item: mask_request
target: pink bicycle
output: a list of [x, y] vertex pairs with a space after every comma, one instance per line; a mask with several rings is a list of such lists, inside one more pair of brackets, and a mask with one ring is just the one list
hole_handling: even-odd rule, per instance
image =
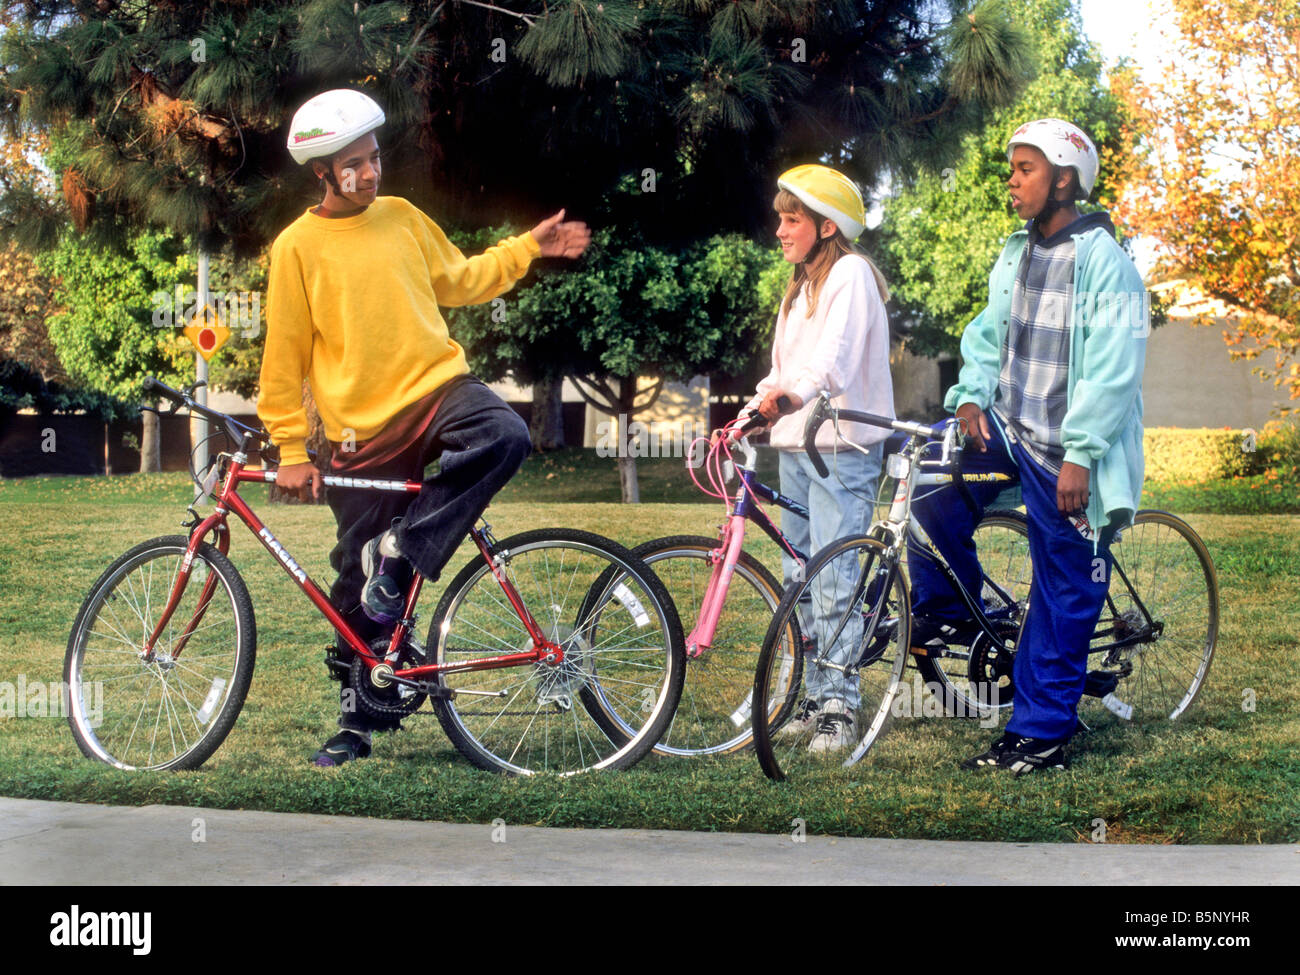
[[[743, 548], [748, 520], [754, 522], [776, 544], [803, 564], [808, 557], [789, 542], [763, 507], [765, 501], [806, 520], [807, 508], [759, 481], [755, 472], [756, 451], [745, 438], [730, 444], [726, 436], [714, 438], [704, 465], [710, 485], [691, 477], [704, 493], [730, 503], [719, 536], [667, 536], [644, 543], [633, 550], [634, 556], [649, 565], [668, 589], [685, 626], [691, 627], [686, 640], [687, 676], [675, 717], [654, 751], [677, 756], [717, 755], [738, 751], [753, 742], [751, 705], [755, 671], [766, 633], [781, 599], [783, 585], [768, 568]], [[728, 466], [733, 467], [739, 482], [733, 494], [727, 493]], [[740, 427], [746, 433], [753, 423]]]

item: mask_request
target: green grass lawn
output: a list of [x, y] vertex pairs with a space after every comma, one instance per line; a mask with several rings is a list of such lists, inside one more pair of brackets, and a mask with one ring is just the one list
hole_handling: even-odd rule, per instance
[[[330, 635], [322, 620], [240, 525], [230, 552], [250, 588], [257, 609], [258, 663], [249, 697], [232, 734], [200, 771], [179, 773], [122, 773], [81, 757], [65, 721], [56, 717], [0, 717], [0, 795], [90, 802], [163, 803], [455, 821], [566, 826], [788, 832], [802, 819], [809, 833], [924, 838], [1085, 842], [1103, 819], [1108, 842], [1247, 843], [1300, 841], [1300, 711], [1300, 640], [1300, 516], [1190, 515], [1187, 520], [1203, 535], [1217, 563], [1222, 601], [1220, 643], [1206, 688], [1178, 724], [1131, 726], [1105, 714], [1075, 740], [1074, 767], [1063, 773], [1022, 779], [960, 772], [956, 764], [996, 734], [967, 721], [933, 717], [901, 718], [860, 765], [793, 786], [768, 783], [750, 753], [712, 761], [651, 758], [628, 772], [565, 778], [510, 779], [476, 770], [455, 753], [428, 712], [408, 719], [409, 731], [377, 738], [376, 758], [336, 770], [312, 769], [305, 760], [334, 727], [338, 695], [320, 660]], [[177, 533], [189, 495], [182, 475], [0, 481], [0, 682], [58, 682], [72, 617], [96, 576], [123, 550], [151, 536]], [[644, 466], [643, 497], [670, 496], [676, 503], [612, 505], [618, 481], [598, 482], [596, 467], [578, 455], [537, 457], [488, 513], [498, 536], [553, 525], [593, 530], [629, 545], [664, 534], [712, 534], [721, 518], [721, 506], [679, 503], [693, 488], [675, 462], [652, 477]], [[325, 507], [260, 506], [258, 490], [246, 495], [313, 578], [327, 583], [334, 524]], [[566, 488], [596, 495], [583, 504], [559, 503]], [[779, 573], [773, 549], [756, 545], [754, 551]], [[470, 554], [463, 550], [449, 568], [457, 570]]]

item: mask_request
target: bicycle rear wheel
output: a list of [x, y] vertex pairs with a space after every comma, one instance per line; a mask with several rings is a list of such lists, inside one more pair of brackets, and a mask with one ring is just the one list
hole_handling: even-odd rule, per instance
[[[1014, 694], [1012, 675], [1014, 652], [1002, 652], [986, 633], [964, 634], [964, 640], [913, 658], [930, 692], [939, 699], [946, 715], [961, 717], [985, 717], [994, 709], [1010, 709]], [[1032, 571], [1026, 517], [1017, 511], [990, 511], [979, 521], [973, 537], [982, 571], [981, 595], [985, 611], [1004, 645], [1014, 646], [1028, 603]]]
[[[761, 767], [772, 780], [799, 779], [855, 764], [885, 732], [907, 660], [910, 635], [910, 613], [905, 579], [897, 563], [886, 556], [885, 546], [875, 538], [862, 536], [840, 539], [823, 549], [806, 567], [805, 581], [786, 590], [764, 641], [754, 685], [754, 745]], [[853, 718], [851, 741], [836, 750], [816, 751], [816, 721], [804, 730], [798, 720], [804, 699], [812, 700], [826, 713], [828, 701], [841, 701]]]
[[[699, 656], [686, 658], [686, 679], [675, 717], [654, 751], [675, 756], [697, 756], [728, 753], [747, 747], [752, 740], [751, 715], [754, 674], [765, 635], [781, 597], [781, 585], [774, 575], [751, 555], [741, 551], [711, 644]], [[671, 536], [646, 542], [634, 549], [633, 554], [645, 562], [666, 586], [687, 633], [695, 626], [714, 567], [713, 557], [720, 541], [703, 536]]]
[[254, 668], [256, 637], [252, 603], [243, 581], [231, 563], [213, 545], [201, 543], [192, 562], [188, 584], [149, 656], [143, 646], [160, 619], [184, 560], [189, 539], [180, 535], [156, 538], [135, 547], [114, 561], [95, 583], [79, 611], [68, 643], [64, 669], [69, 725], [84, 755], [123, 769], [196, 769], [216, 750], [232, 728], [247, 693]]
[[459, 663], [531, 650], [532, 640], [493, 572], [508, 578], [547, 639], [563, 648], [563, 661], [451, 673], [441, 679], [454, 698], [434, 700], [434, 709], [448, 737], [469, 760], [481, 768], [519, 774], [550, 772], [565, 775], [596, 769], [629, 767], [650, 751], [669, 724], [680, 697], [685, 666], [681, 626], [668, 593], [650, 571], [625, 548], [592, 533], [551, 528], [513, 536], [494, 545], [492, 566], [476, 558], [455, 577], [436, 610], [427, 641], [440, 664]]
[[[1213, 562], [1202, 540], [1184, 521], [1164, 511], [1142, 510], [1110, 546], [1114, 561], [1108, 595], [1094, 640], [1090, 668], [1119, 675], [1119, 683], [1105, 703], [1112, 712], [1131, 719], [1177, 720], [1195, 700], [1207, 677], [1217, 641], [1220, 614], [1217, 581]], [[1082, 699], [1097, 707], [1096, 697]]]

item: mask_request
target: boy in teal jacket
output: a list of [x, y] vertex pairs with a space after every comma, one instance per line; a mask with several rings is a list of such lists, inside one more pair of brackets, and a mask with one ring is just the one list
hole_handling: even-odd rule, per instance
[[[963, 361], [958, 383], [948, 391], [944, 406], [961, 418], [969, 440], [963, 459], [966, 472], [1005, 472], [1019, 482], [1027, 512], [1033, 573], [1029, 606], [1014, 661], [1014, 712], [1005, 732], [987, 751], [966, 761], [965, 768], [1001, 767], [1018, 773], [1065, 766], [1064, 747], [1077, 724], [1076, 709], [1086, 683], [1088, 646], [1109, 587], [1109, 540], [1137, 509], [1143, 479], [1141, 383], [1149, 321], [1145, 289], [1137, 269], [1116, 242], [1106, 213], [1080, 215], [1073, 202], [1088, 197], [1098, 173], [1097, 151], [1086, 135], [1067, 121], [1045, 119], [1021, 125], [1008, 143], [1010, 202], [1027, 225], [1009, 238], [991, 274], [988, 307], [967, 326], [960, 343]], [[980, 569], [971, 535], [984, 509], [1005, 485], [971, 483], [976, 512], [945, 491], [914, 502], [914, 512], [969, 593], [979, 593]], [[967, 611], [933, 562], [914, 547], [911, 558], [915, 621], [912, 653], [923, 655], [970, 632]]]

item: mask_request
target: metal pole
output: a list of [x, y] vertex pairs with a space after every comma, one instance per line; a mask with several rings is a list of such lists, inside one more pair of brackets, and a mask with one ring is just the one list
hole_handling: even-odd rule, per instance
[[[197, 285], [198, 308], [205, 316], [209, 300], [209, 254], [204, 250], [200, 249], [198, 256]], [[191, 447], [196, 447], [205, 440], [209, 431], [206, 418], [196, 416], [191, 421]], [[208, 362], [196, 351], [196, 380], [205, 382], [208, 378]], [[196, 470], [202, 470], [208, 462], [208, 453], [206, 444], [195, 455]], [[208, 401], [207, 388], [205, 386], [198, 389], [195, 396], [196, 401], [205, 407]]]

